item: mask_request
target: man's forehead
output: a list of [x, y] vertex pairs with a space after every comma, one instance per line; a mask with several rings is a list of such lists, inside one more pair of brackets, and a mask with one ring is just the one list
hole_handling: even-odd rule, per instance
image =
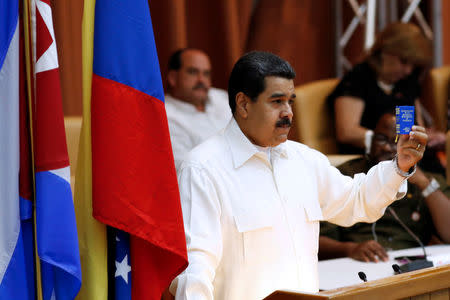
[[293, 79], [288, 79], [283, 77], [277, 76], [267, 76], [264, 78], [265, 84], [265, 91], [269, 92], [282, 93], [286, 93], [293, 94], [295, 97], [295, 90], [294, 86]]
[[210, 68], [210, 61], [208, 56], [203, 52], [199, 50], [191, 49], [184, 51], [181, 56], [181, 63], [183, 67], [197, 67], [195, 68], [201, 67], [205, 67]]
[[281, 82], [279, 81], [291, 82], [293, 85], [293, 79], [286, 78], [282, 76], [270, 75], [265, 77], [264, 78], [265, 82]]

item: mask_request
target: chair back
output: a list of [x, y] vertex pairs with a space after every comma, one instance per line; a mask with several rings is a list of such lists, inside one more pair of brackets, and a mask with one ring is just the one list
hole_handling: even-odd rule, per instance
[[450, 130], [448, 130], [446, 134], [446, 157], [447, 161], [446, 172], [446, 181], [449, 186], [450, 184]]
[[297, 86], [295, 91], [297, 97], [294, 106], [295, 123], [299, 141], [304, 144], [325, 154], [333, 154], [338, 153], [335, 131], [334, 116], [326, 102], [328, 96], [338, 84], [339, 79], [325, 79]]
[[434, 124], [436, 128], [444, 132], [447, 130], [447, 119], [449, 94], [450, 82], [450, 66], [442, 66], [444, 67], [433, 68], [430, 72], [430, 85], [429, 85], [431, 97], [431, 102], [428, 108], [432, 114], [434, 120]]

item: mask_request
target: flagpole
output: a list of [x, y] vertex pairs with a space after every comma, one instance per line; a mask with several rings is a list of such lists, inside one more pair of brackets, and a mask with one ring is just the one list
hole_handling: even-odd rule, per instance
[[34, 248], [35, 267], [36, 277], [36, 294], [38, 300], [43, 300], [42, 290], [41, 267], [37, 247], [36, 205], [36, 196], [35, 173], [34, 155], [33, 132], [33, 107], [32, 103], [34, 94], [34, 86], [32, 87], [31, 83], [35, 81], [32, 80], [33, 70], [33, 64], [32, 66], [33, 55], [31, 47], [31, 41], [32, 37], [30, 34], [30, 8], [31, 10], [30, 0], [24, 0], [24, 37], [25, 51], [26, 79], [28, 106], [28, 111], [30, 135], [31, 160], [33, 195], [32, 193], [33, 209], [33, 226]]

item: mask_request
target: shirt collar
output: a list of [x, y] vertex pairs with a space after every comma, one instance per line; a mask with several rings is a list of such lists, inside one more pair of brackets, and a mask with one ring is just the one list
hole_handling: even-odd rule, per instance
[[[225, 135], [229, 143], [232, 156], [233, 162], [235, 168], [239, 168], [241, 166], [253, 156], [259, 153], [258, 149], [254, 146], [241, 130], [233, 116], [230, 121], [225, 130]], [[282, 143], [277, 146], [272, 148], [272, 155], [277, 156], [282, 156], [288, 158], [288, 153], [286, 143]]]
[[276, 147], [272, 148], [272, 154], [275, 155], [282, 157], [287, 158], [289, 157], [288, 152], [288, 150], [286, 142], [284, 142], [282, 143]]

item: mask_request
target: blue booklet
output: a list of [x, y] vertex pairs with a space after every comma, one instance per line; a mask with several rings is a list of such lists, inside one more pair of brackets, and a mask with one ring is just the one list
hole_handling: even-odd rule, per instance
[[413, 106], [396, 106], [396, 133], [399, 134], [409, 134], [413, 125], [414, 125], [415, 115], [415, 107]]

